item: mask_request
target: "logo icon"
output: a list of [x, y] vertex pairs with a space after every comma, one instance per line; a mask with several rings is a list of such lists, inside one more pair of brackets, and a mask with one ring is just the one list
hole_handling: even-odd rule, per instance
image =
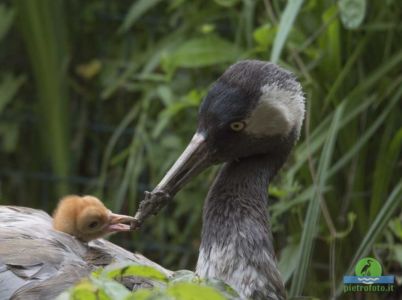
[[355, 270], [356, 277], [357, 276], [377, 276], [375, 277], [381, 276], [382, 272], [382, 268], [380, 263], [375, 259], [370, 257], [365, 257], [367, 258], [360, 259], [356, 265]]
[[355, 276], [344, 276], [344, 292], [388, 292], [393, 291], [394, 285], [394, 275], [388, 275], [382, 276], [382, 267], [379, 261], [371, 257], [365, 257], [358, 261], [355, 267]]

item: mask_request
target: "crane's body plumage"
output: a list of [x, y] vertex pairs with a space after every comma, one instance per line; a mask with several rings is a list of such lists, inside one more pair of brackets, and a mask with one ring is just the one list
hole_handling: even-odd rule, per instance
[[[242, 298], [280, 300], [286, 299], [286, 293], [277, 265], [267, 211], [267, 186], [286, 160], [294, 144], [299, 137], [304, 115], [304, 96], [300, 85], [294, 75], [271, 63], [251, 60], [237, 63], [228, 68], [222, 76], [214, 83], [200, 106], [198, 128], [189, 145], [142, 205], [136, 215], [138, 225], [150, 214], [155, 213], [189, 181], [195, 176], [213, 164], [224, 163], [209, 192], [204, 207], [202, 235], [199, 255], [196, 271], [200, 276], [222, 279], [229, 284], [240, 294]], [[92, 267], [85, 263], [81, 254], [70, 253], [59, 235], [46, 237], [46, 231], [41, 239], [47, 240], [47, 247], [58, 249], [57, 261], [54, 266], [60, 274], [65, 260], [77, 262], [76, 271], [79, 277], [82, 266], [87, 274]], [[24, 237], [24, 225], [15, 223], [2, 231], [0, 213], [0, 244], [5, 235], [16, 234], [25, 239], [37, 235], [28, 231]], [[4, 255], [0, 251], [0, 277], [2, 265], [7, 265], [8, 254]], [[112, 244], [102, 241], [106, 252], [113, 256]], [[122, 257], [131, 255], [118, 247]], [[35, 261], [46, 265], [48, 263], [44, 257], [43, 262]]]
[[99, 267], [107, 266], [113, 263], [131, 262], [154, 267], [169, 277], [173, 273], [139, 254], [134, 254], [112, 243], [102, 239], [98, 239], [85, 244], [71, 235], [53, 229], [51, 217], [43, 211], [24, 207], [6, 206], [0, 206], [0, 299], [36, 299], [40, 300], [55, 299], [57, 295]]

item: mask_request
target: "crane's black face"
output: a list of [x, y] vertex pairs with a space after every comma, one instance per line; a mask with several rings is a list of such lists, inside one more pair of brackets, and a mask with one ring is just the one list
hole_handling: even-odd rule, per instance
[[247, 132], [247, 127], [249, 118], [259, 101], [261, 94], [258, 90], [254, 91], [246, 91], [237, 86], [231, 86], [224, 82], [218, 81], [212, 87], [200, 107], [197, 134], [205, 140], [206, 149], [204, 150], [208, 155], [208, 160], [212, 163], [219, 163], [236, 159], [260, 153], [267, 153], [268, 139], [268, 135], [260, 136]]
[[299, 84], [292, 74], [272, 64], [256, 61], [244, 61], [231, 66], [218, 80], [211, 88], [200, 107], [198, 127], [196, 132], [191, 141], [185, 150], [155, 189], [165, 192], [172, 196], [189, 180], [204, 169], [213, 164], [230, 161], [259, 154], [269, 154], [282, 149], [282, 143], [290, 148], [298, 136], [304, 115], [304, 98]]

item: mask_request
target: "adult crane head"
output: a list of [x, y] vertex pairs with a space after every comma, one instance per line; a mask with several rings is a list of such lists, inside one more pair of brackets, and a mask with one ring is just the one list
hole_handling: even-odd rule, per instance
[[188, 181], [194, 176], [212, 164], [231, 161], [255, 155], [270, 154], [280, 160], [279, 167], [299, 136], [305, 112], [304, 96], [300, 85], [293, 74], [271, 63], [253, 60], [245, 60], [237, 63], [228, 68], [220, 78], [214, 83], [200, 106], [198, 126], [196, 132], [188, 146], [156, 188], [165, 192], [172, 196]]
[[256, 155], [271, 155], [273, 160], [276, 160], [273, 173], [282, 166], [292, 147], [299, 137], [305, 111], [304, 95], [301, 86], [293, 74], [272, 63], [254, 60], [245, 60], [230, 66], [224, 73], [212, 86], [200, 107], [198, 117], [198, 128], [188, 146], [152, 192], [147, 194], [136, 215], [136, 222], [133, 227], [139, 226], [149, 214], [154, 214], [192, 178], [208, 167], [214, 164], [233, 161]]

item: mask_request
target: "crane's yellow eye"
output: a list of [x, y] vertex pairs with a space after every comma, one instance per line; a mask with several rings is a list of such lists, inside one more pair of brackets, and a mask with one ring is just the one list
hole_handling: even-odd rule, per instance
[[239, 121], [235, 121], [237, 122], [233, 122], [230, 124], [230, 128], [234, 131], [240, 131], [244, 129], [245, 127], [245, 122]]

